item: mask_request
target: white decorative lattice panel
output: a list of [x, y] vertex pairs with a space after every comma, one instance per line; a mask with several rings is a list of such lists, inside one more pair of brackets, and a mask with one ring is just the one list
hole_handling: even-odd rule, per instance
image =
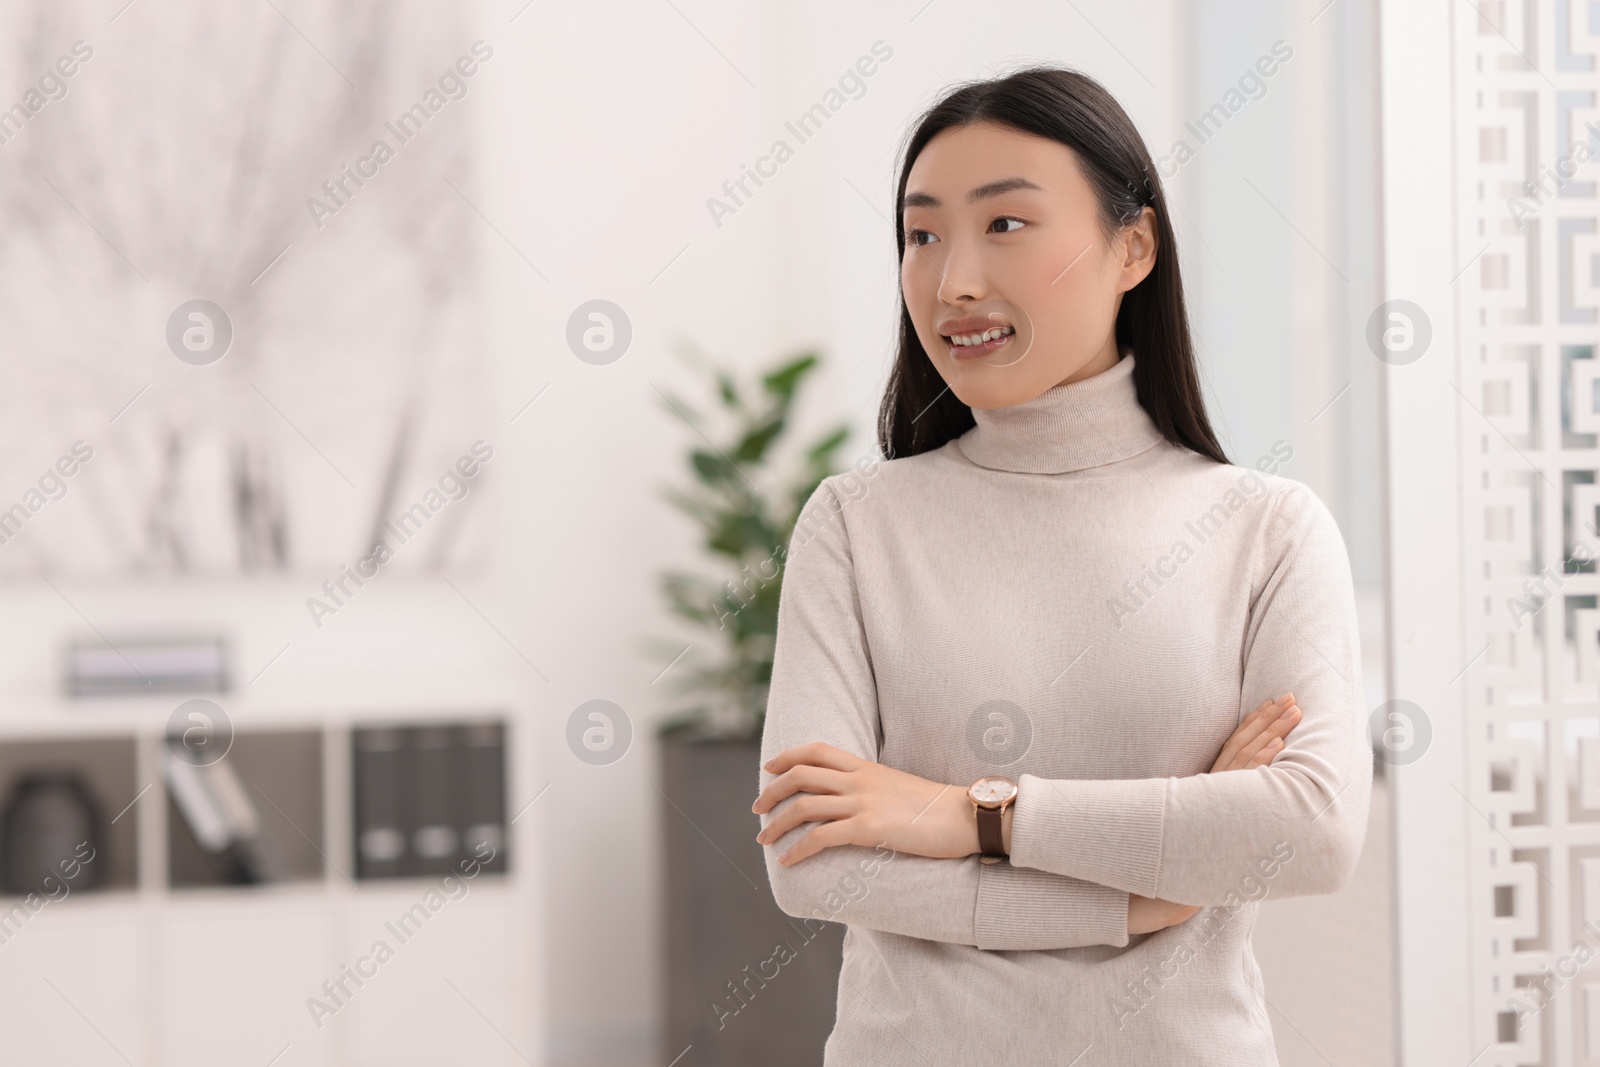
[[1462, 503], [1462, 587], [1467, 643], [1485, 654], [1464, 678], [1469, 924], [1474, 1049], [1489, 1041], [1481, 1066], [1600, 1064], [1600, 574], [1600, 313], [1600, 67], [1600, 4], [1584, 0], [1489, 1], [1453, 7], [1457, 249], [1463, 268], [1457, 287]]

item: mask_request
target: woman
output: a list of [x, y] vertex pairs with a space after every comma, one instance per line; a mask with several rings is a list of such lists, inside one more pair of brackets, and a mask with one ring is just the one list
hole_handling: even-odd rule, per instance
[[757, 802], [773, 894], [788, 915], [848, 923], [835, 1026], [824, 1053], [829, 1067], [967, 1064], [1277, 1064], [1251, 933], [1261, 898], [1330, 893], [1346, 882], [1362, 849], [1371, 784], [1352, 584], [1345, 546], [1327, 507], [1301, 482], [1230, 465], [1210, 429], [1198, 383], [1167, 203], [1147, 150], [1126, 114], [1098, 83], [1080, 74], [1046, 67], [960, 88], [930, 110], [909, 140], [897, 187], [902, 302], [899, 348], [878, 421], [885, 462], [825, 480], [808, 503], [788, 552]]

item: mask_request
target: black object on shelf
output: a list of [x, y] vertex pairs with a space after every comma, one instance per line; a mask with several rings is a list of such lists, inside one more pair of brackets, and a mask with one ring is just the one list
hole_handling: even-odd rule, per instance
[[355, 815], [356, 877], [362, 879], [396, 878], [403, 874], [402, 862], [408, 851], [400, 807], [401, 755], [406, 743], [405, 731], [399, 728], [361, 728], [353, 731], [353, 770], [355, 785]]
[[366, 727], [353, 731], [356, 871], [359, 879], [436, 876], [506, 870], [504, 724], [485, 723]]
[[150, 639], [146, 638], [121, 639], [114, 648], [101, 638], [73, 641], [66, 648], [64, 686], [71, 697], [143, 696], [155, 694], [225, 692], [229, 687], [227, 644], [220, 635], [195, 638]]
[[56, 893], [56, 886], [66, 882], [76, 889], [91, 888], [99, 882], [107, 864], [93, 862], [104, 850], [103, 818], [100, 806], [83, 777], [71, 771], [39, 771], [26, 774], [16, 782], [0, 819], [0, 883], [7, 894]]
[[504, 755], [504, 726], [499, 723], [469, 724], [460, 728], [461, 740], [460, 752], [465, 803], [462, 818], [463, 829], [461, 841], [463, 860], [477, 860], [484, 871], [498, 872], [505, 869], [506, 857]]
[[449, 726], [418, 726], [410, 730], [414, 785], [403, 794], [414, 800], [408, 823], [410, 828], [407, 873], [414, 875], [446, 874], [455, 871], [461, 852], [461, 820], [458, 808], [462, 785], [457, 776], [456, 730]]
[[221, 884], [255, 884], [273, 880], [261, 846], [259, 815], [232, 764], [225, 759], [199, 765], [192, 763], [181, 739], [171, 738], [163, 752], [163, 770], [173, 802], [211, 864], [216, 881]]

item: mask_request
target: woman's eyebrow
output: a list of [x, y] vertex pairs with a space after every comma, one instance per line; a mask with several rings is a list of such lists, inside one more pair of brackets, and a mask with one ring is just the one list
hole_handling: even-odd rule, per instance
[[[974, 189], [966, 196], [969, 203], [1019, 189], [1043, 190], [1040, 186], [1023, 177], [1011, 177], [984, 184]], [[904, 201], [904, 207], [939, 207], [941, 203], [938, 199], [930, 194], [919, 192], [907, 192]]]

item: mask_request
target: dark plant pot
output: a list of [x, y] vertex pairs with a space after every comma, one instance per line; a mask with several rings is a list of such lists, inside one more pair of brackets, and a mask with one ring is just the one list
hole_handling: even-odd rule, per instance
[[762, 846], [754, 840], [761, 822], [750, 809], [758, 788], [759, 741], [695, 740], [682, 731], [661, 738], [665, 880], [665, 1042], [659, 1061], [667, 1064], [692, 1044], [693, 1052], [685, 1059], [699, 1067], [817, 1067], [835, 1020], [836, 995], [845, 926], [835, 923], [801, 923], [776, 907], [767, 878]]

